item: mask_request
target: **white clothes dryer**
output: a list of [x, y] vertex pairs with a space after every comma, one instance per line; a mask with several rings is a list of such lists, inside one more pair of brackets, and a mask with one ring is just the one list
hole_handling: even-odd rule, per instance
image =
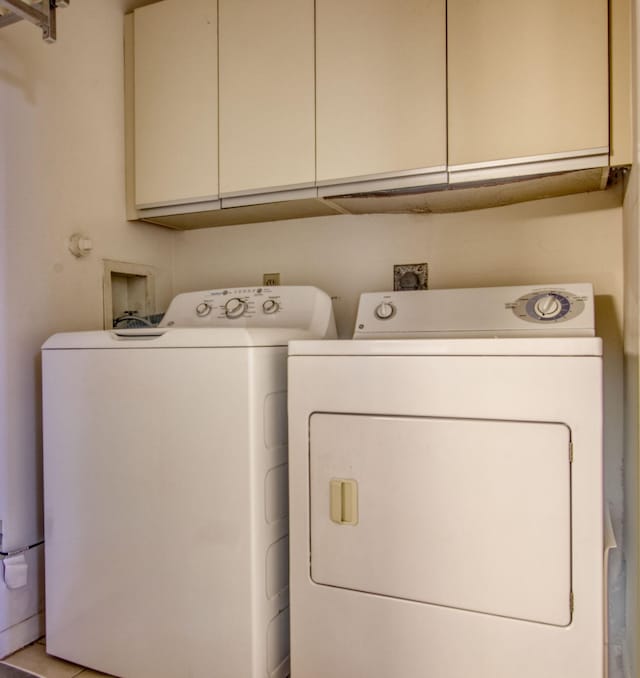
[[43, 348], [44, 448], [47, 652], [107, 673], [130, 678], [284, 678], [289, 671], [286, 373], [287, 343], [290, 339], [336, 337], [331, 301], [325, 293], [309, 286], [215, 290], [177, 295], [159, 328], [59, 334], [48, 339]]
[[602, 678], [604, 672], [602, 405], [601, 340], [594, 337], [593, 295], [590, 284], [366, 294], [360, 300], [354, 341], [293, 341], [290, 345], [289, 370], [291, 605], [291, 659], [294, 678], [390, 678], [515, 678]]

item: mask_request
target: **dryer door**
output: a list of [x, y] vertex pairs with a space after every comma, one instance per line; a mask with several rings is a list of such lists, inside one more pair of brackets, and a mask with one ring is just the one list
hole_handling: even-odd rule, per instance
[[311, 578], [318, 584], [483, 613], [563, 626], [571, 622], [571, 494], [570, 431], [564, 424], [554, 423], [313, 413], [310, 423], [310, 496]]

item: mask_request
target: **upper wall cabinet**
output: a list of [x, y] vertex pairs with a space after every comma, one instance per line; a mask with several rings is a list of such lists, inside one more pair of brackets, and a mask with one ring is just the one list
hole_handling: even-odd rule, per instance
[[448, 133], [450, 177], [453, 182], [495, 178], [552, 171], [608, 165], [609, 128], [608, 41], [608, 0], [537, 0], [533, 2], [514, 2], [510, 0], [447, 0], [448, 62]]
[[316, 0], [317, 180], [323, 194], [446, 182], [446, 0]]
[[[451, 211], [605, 187], [610, 164], [627, 164], [631, 158], [630, 53], [631, 0], [298, 0], [162, 0], [135, 10], [125, 21], [127, 184], [128, 216], [178, 228], [193, 228], [342, 213]], [[501, 186], [517, 177], [507, 192]], [[536, 184], [527, 190], [523, 177]]]
[[315, 99], [314, 76], [314, 0], [219, 0], [219, 54], [220, 192], [223, 197], [315, 187]]
[[189, 0], [187, 12], [184, 0], [166, 0], [135, 10], [133, 17], [135, 188], [135, 204], [138, 209], [161, 205], [190, 203], [218, 198], [218, 119], [217, 46], [217, 0]]

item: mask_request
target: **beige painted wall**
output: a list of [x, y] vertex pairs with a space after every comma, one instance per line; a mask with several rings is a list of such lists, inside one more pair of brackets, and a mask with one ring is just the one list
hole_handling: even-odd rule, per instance
[[[34, 540], [41, 536], [40, 491], [41, 475], [39, 347], [46, 337], [55, 331], [102, 328], [102, 260], [106, 258], [148, 264], [156, 267], [158, 304], [164, 307], [171, 296], [172, 232], [150, 226], [125, 222], [123, 114], [123, 65], [122, 28], [125, 0], [78, 0], [59, 12], [57, 44], [44, 44], [37, 29], [26, 22], [2, 29], [0, 33], [0, 456], [0, 519], [4, 518], [5, 548], [19, 547], [22, 540]], [[95, 250], [85, 259], [75, 259], [67, 250], [66, 239], [77, 230], [93, 239]]]
[[640, 508], [638, 494], [640, 483], [640, 468], [638, 462], [640, 434], [639, 397], [640, 369], [639, 355], [640, 343], [640, 235], [640, 187], [638, 133], [640, 126], [640, 106], [638, 98], [638, 83], [640, 75], [640, 53], [637, 46], [640, 36], [638, 21], [640, 14], [640, 0], [633, 2], [633, 82], [634, 164], [628, 182], [623, 206], [624, 260], [624, 292], [625, 296], [624, 313], [625, 395], [625, 453], [624, 461], [625, 531], [627, 566], [626, 624], [627, 630], [625, 641], [627, 675], [631, 678], [639, 678], [638, 651], [640, 640], [640, 631], [637, 624], [640, 619], [640, 595], [638, 564], [640, 560], [639, 526], [640, 522]]
[[625, 304], [624, 331], [625, 372], [624, 410], [625, 420], [624, 492], [625, 496], [625, 534], [627, 562], [627, 582], [626, 613], [627, 633], [626, 642], [627, 656], [626, 661], [629, 668], [629, 676], [637, 677], [638, 621], [638, 522], [638, 488], [640, 484], [638, 476], [639, 412], [639, 392], [638, 387], [640, 375], [639, 352], [639, 315], [638, 311], [640, 284], [638, 265], [640, 256], [640, 244], [638, 238], [640, 219], [638, 200], [640, 181], [637, 166], [632, 169], [624, 204]]

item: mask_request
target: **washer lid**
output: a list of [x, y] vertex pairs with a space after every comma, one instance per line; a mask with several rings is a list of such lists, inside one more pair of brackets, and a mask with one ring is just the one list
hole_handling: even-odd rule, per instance
[[67, 349], [125, 349], [180, 348], [216, 348], [286, 346], [290, 339], [311, 339], [317, 336], [313, 332], [294, 328], [163, 328], [138, 329], [61, 333], [52, 336], [43, 345], [42, 350]]
[[292, 340], [289, 345], [289, 356], [419, 356], [458, 355], [481, 356], [602, 356], [602, 342], [600, 338], [584, 337], [562, 338], [544, 338], [492, 338], [470, 339], [392, 339], [304, 341]]

